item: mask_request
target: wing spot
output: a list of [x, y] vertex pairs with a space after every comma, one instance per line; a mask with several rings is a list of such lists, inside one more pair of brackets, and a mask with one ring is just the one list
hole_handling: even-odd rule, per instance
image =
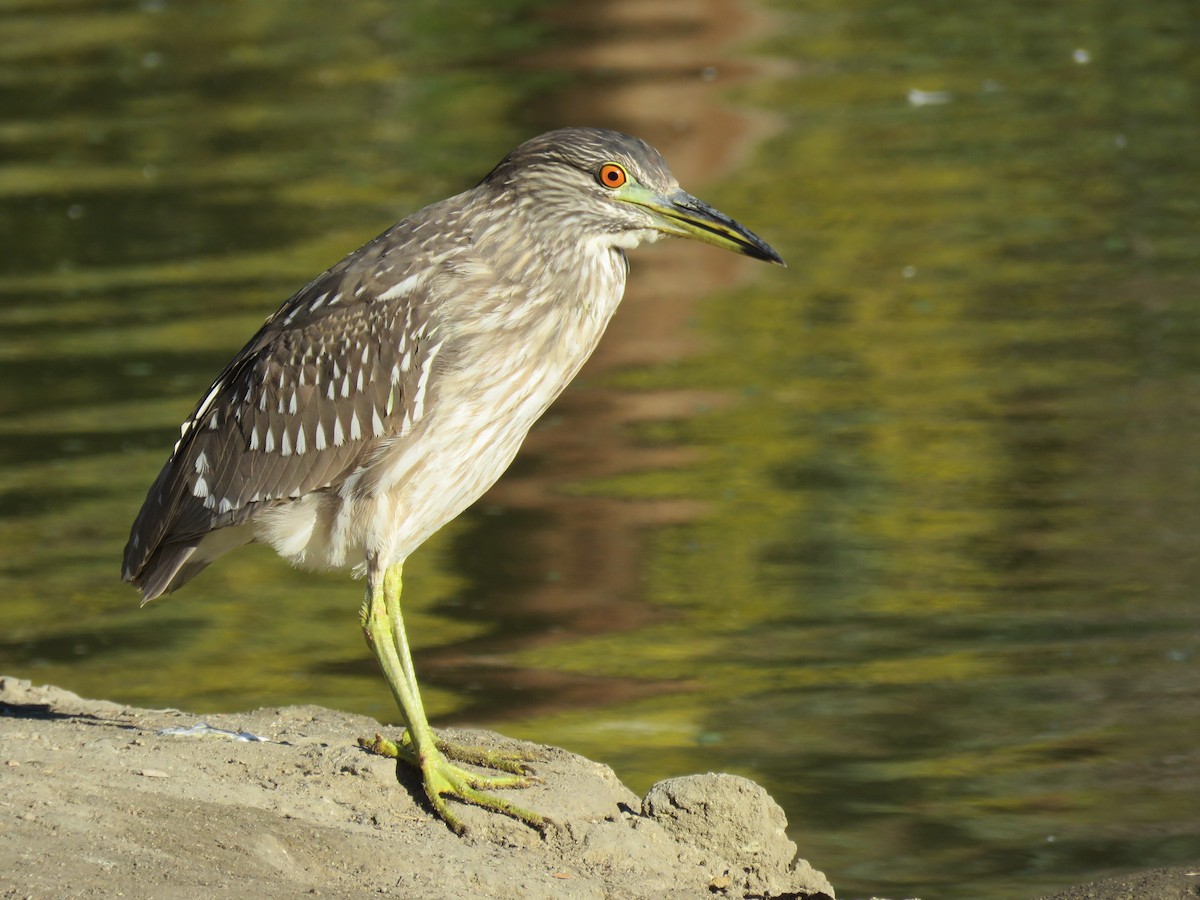
[[[425, 271], [406, 277], [379, 295], [378, 299], [384, 301], [394, 300], [411, 292], [427, 277]], [[385, 271], [390, 272], [393, 267], [390, 267]]]
[[212, 403], [225, 384], [223, 378], [215, 382], [197, 410], [196, 414], [189, 420], [188, 424], [200, 419], [204, 414], [208, 412]]
[[431, 369], [442, 344], [441, 342], [431, 347], [422, 365], [416, 389], [413, 407], [413, 423], [420, 421], [423, 416], [425, 401]]
[[192, 431], [192, 420], [189, 419], [179, 426], [179, 440], [175, 441], [175, 448], [171, 451], [173, 455], [179, 452], [180, 445], [184, 444], [184, 440], [187, 436], [187, 432]]

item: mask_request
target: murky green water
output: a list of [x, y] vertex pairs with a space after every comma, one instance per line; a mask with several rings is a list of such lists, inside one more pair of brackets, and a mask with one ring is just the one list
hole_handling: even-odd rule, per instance
[[227, 558], [170, 601], [142, 610], [116, 575], [128, 526], [190, 407], [261, 319], [308, 278], [412, 208], [467, 186], [522, 137], [566, 123], [634, 129], [661, 144], [688, 186], [766, 235], [792, 265], [779, 272], [697, 248], [649, 248], [635, 259], [634, 287], [600, 358], [539, 429], [509, 478], [410, 562], [407, 618], [434, 721], [478, 722], [608, 761], [635, 790], [688, 771], [735, 770], [763, 782], [785, 807], [803, 853], [847, 896], [1024, 897], [1106, 873], [1200, 858], [1200, 553], [1200, 245], [1200, 38], [1190, 4], [787, 3], [752, 14], [729, 0], [700, 7], [590, 4], [591, 17], [554, 2], [186, 4], [151, 0], [0, 5], [0, 671], [120, 701], [201, 711], [310, 701], [395, 719], [356, 626], [359, 583], [294, 572], [256, 547]]

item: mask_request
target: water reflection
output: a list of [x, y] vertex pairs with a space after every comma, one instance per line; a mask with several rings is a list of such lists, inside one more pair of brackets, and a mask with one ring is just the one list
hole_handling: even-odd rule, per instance
[[[790, 5], [767, 12], [724, 0], [688, 5], [459, 2], [448, 4], [258, 4], [233, 18], [199, 4], [61, 4], [0, 15], [0, 153], [0, 544], [4, 617], [0, 670], [127, 702], [205, 710], [308, 701], [395, 718], [353, 621], [360, 588], [340, 576], [299, 575], [255, 547], [228, 557], [171, 601], [143, 611], [115, 575], [128, 524], [189, 407], [239, 343], [294, 287], [413, 207], [462, 188], [528, 133], [569, 122], [622, 126], [660, 145], [685, 184], [773, 240], [793, 269], [771, 273], [707, 248], [670, 244], [636, 254], [630, 294], [598, 356], [533, 436], [509, 478], [411, 561], [408, 620], [434, 719], [479, 722], [606, 760], [637, 790], [669, 774], [724, 768], [762, 780], [788, 811], [795, 839], [844, 894], [1022, 897], [1107, 871], [1193, 860], [1198, 836], [1195, 722], [1200, 712], [1197, 522], [1198, 252], [1194, 243], [1197, 117], [1188, 113], [1200, 53], [1168, 1], [1125, 9], [964, 7], [962, 15], [933, 17], [925, 4]], [[912, 104], [913, 89], [947, 102]]]

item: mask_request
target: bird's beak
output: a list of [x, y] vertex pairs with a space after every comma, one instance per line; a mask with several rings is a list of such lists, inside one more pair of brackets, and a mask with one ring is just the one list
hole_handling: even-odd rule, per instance
[[646, 209], [655, 215], [655, 228], [665, 233], [697, 240], [758, 259], [786, 266], [777, 252], [759, 237], [736, 221], [693, 196], [680, 189], [669, 195], [661, 195], [638, 186], [620, 198]]

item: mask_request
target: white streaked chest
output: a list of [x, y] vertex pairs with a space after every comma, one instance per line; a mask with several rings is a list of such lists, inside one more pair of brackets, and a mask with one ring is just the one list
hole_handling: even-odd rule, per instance
[[597, 276], [584, 279], [594, 287], [588, 295], [555, 305], [553, 315], [540, 316], [523, 328], [481, 327], [476, 333], [463, 336], [451, 363], [437, 373], [425, 422], [413, 441], [400, 441], [385, 451], [375, 477], [361, 486], [377, 497], [387, 493], [390, 516], [374, 525], [378, 530], [368, 544], [385, 540], [384, 531], [393, 535], [395, 557], [403, 558], [433, 533], [478, 499], [510, 465], [531, 427], [563, 391], [595, 349], [624, 292], [625, 262], [620, 255], [607, 252], [588, 256]]

